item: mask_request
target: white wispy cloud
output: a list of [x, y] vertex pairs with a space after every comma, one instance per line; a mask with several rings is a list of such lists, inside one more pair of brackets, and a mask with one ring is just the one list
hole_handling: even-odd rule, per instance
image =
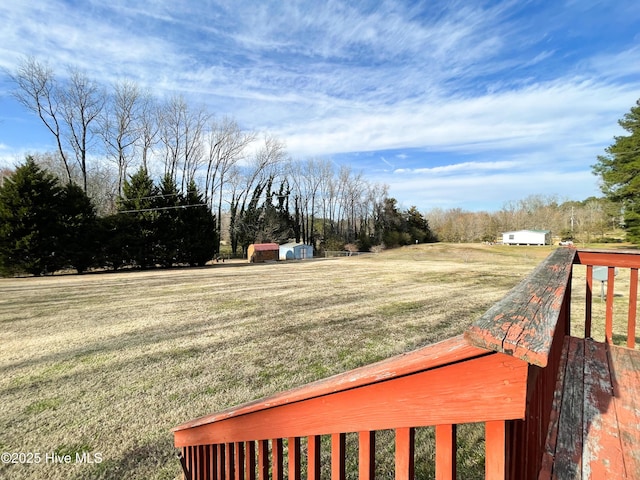
[[[509, 185], [550, 186], [566, 190], [573, 170], [583, 184], [592, 183], [589, 164], [618, 131], [616, 122], [640, 95], [638, 38], [617, 42], [614, 30], [600, 33], [616, 46], [595, 45], [591, 52], [583, 39], [594, 35], [587, 22], [583, 31], [580, 21], [613, 21], [629, 26], [640, 17], [638, 2], [623, 0], [611, 6], [570, 2], [546, 5], [508, 0], [497, 2], [468, 1], [438, 2], [383, 1], [371, 2], [300, 2], [223, 0], [191, 1], [147, 0], [133, 3], [128, 0], [33, 0], [31, 2], [0, 2], [0, 66], [11, 71], [23, 55], [34, 55], [57, 69], [72, 64], [104, 83], [126, 76], [161, 97], [179, 92], [195, 103], [207, 105], [215, 114], [234, 116], [244, 127], [273, 133], [284, 141], [293, 157], [328, 156], [358, 152], [412, 151], [408, 154], [379, 153], [376, 157], [392, 169], [379, 178], [393, 187], [420, 196], [425, 189], [444, 196], [447, 189], [457, 189], [459, 198], [474, 190], [489, 193], [499, 188], [507, 192]], [[465, 157], [429, 164], [433, 152]], [[0, 92], [10, 88], [0, 81]]]
[[471, 210], [495, 210], [510, 201], [516, 201], [532, 194], [556, 196], [561, 200], [576, 199], [585, 199], [584, 191], [597, 190], [597, 180], [590, 171], [533, 170], [526, 173], [527, 181], [534, 189], [524, 189], [521, 175], [506, 172], [494, 173], [483, 171], [481, 175], [465, 174], [455, 176], [445, 175], [420, 174], [404, 175], [386, 179], [391, 192], [408, 192], [400, 198], [411, 200], [402, 202], [405, 208], [415, 204], [426, 210], [433, 208], [451, 208], [460, 207]]
[[393, 173], [398, 174], [432, 174], [441, 175], [454, 174], [463, 172], [476, 174], [490, 171], [512, 169], [520, 166], [516, 161], [495, 161], [484, 162], [472, 161], [448, 165], [432, 167], [414, 168], [403, 168], [395, 169]]

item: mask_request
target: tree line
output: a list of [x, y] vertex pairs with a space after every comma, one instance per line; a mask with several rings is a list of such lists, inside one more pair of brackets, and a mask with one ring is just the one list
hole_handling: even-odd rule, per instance
[[617, 123], [627, 134], [614, 136], [613, 142], [592, 166], [593, 173], [601, 179], [600, 186], [603, 198], [591, 197], [583, 201], [560, 201], [557, 196], [545, 196], [535, 195], [516, 202], [508, 202], [499, 212], [468, 212], [456, 209], [446, 211], [436, 209], [426, 214], [435, 235], [441, 240], [453, 242], [492, 241], [497, 238], [500, 232], [526, 228], [550, 230], [559, 237], [582, 242], [605, 242], [626, 240], [637, 245], [640, 243], [640, 99]]
[[[310, 158], [302, 160], [290, 158], [283, 142], [271, 135], [244, 130], [231, 117], [218, 118], [203, 106], [194, 106], [178, 95], [160, 99], [127, 79], [104, 85], [71, 66], [56, 72], [45, 62], [30, 57], [23, 59], [9, 76], [14, 86], [13, 95], [24, 107], [38, 116], [53, 138], [56, 146], [53, 152], [32, 154], [37, 163], [58, 176], [63, 183], [77, 183], [93, 201], [99, 216], [113, 214], [128, 178], [140, 168], [156, 178], [169, 178], [183, 195], [194, 182], [216, 219], [216, 252], [220, 252], [220, 240], [228, 235], [233, 254], [240, 256], [251, 238], [288, 237], [323, 248], [340, 249], [342, 245], [364, 239], [369, 243], [382, 241], [376, 222], [387, 194], [387, 186], [372, 183], [348, 167], [338, 167], [330, 160]], [[274, 230], [274, 220], [285, 210], [290, 214], [289, 227]], [[223, 232], [222, 221], [228, 217], [229, 232]], [[262, 224], [258, 227], [254, 222], [258, 213]]]
[[[115, 214], [98, 215], [93, 201], [77, 183], [64, 181], [38, 164], [33, 157], [29, 157], [12, 172], [4, 171], [0, 189], [0, 272], [4, 275], [30, 274], [39, 275], [72, 268], [81, 273], [89, 269], [149, 268], [182, 265], [203, 265], [218, 255], [219, 236], [218, 222], [195, 181], [191, 180], [183, 193], [168, 172], [157, 183], [143, 166], [123, 181], [122, 194], [115, 199]], [[249, 194], [237, 197], [228, 235], [244, 253], [252, 242], [282, 242], [305, 235], [322, 248], [368, 250], [385, 245], [389, 247], [434, 240], [425, 218], [413, 207], [407, 211], [400, 210], [393, 198], [384, 198], [381, 204], [373, 205], [370, 217], [358, 210], [342, 224], [320, 217], [309, 220], [302, 193], [291, 186], [288, 177], [278, 179], [274, 173], [254, 184]], [[338, 234], [347, 232], [354, 243], [347, 243], [343, 237], [335, 237], [337, 243], [317, 242], [323, 229]]]
[[[471, 212], [456, 208], [447, 210], [441, 209], [433, 209], [424, 213], [434, 234], [440, 241], [451, 242], [492, 242], [499, 241], [503, 232], [525, 229], [548, 230], [561, 239], [578, 241], [586, 243], [595, 242], [609, 242], [622, 239], [625, 235], [623, 229], [624, 224], [620, 204], [604, 198], [591, 197], [582, 201], [563, 201], [554, 195], [533, 195], [517, 201], [506, 202], [499, 211], [491, 212]], [[611, 232], [617, 232], [617, 237], [611, 237]]]
[[290, 207], [295, 213], [294, 231], [296, 239], [309, 243], [321, 240], [313, 227], [315, 219], [321, 216], [328, 220], [322, 229], [321, 237], [344, 237], [345, 242], [351, 242], [359, 233], [362, 215], [371, 217], [374, 202], [382, 202], [387, 188], [366, 182], [361, 175], [345, 167], [336, 172], [333, 163], [323, 160], [294, 160], [288, 157], [284, 143], [269, 134], [243, 130], [233, 118], [218, 118], [204, 107], [191, 104], [178, 94], [161, 100], [127, 79], [105, 86], [73, 67], [57, 73], [47, 64], [34, 58], [24, 58], [10, 77], [15, 88], [12, 94], [24, 107], [38, 116], [55, 141], [56, 151], [34, 156], [39, 163], [56, 174], [65, 182], [76, 183], [93, 199], [100, 216], [115, 212], [115, 199], [122, 194], [124, 184], [130, 174], [140, 168], [160, 178], [169, 177], [182, 193], [195, 181], [217, 220], [217, 231], [222, 231], [223, 212], [231, 215], [233, 251], [237, 254], [244, 240], [246, 224], [241, 217], [257, 199], [255, 192], [261, 190], [267, 195], [266, 183], [277, 184], [287, 180], [282, 195], [287, 195]]
[[37, 165], [33, 158], [28, 157], [23, 165], [4, 178], [0, 186], [0, 273], [7, 275], [29, 274], [40, 275], [71, 268], [81, 273], [91, 268], [117, 268], [183, 265], [202, 265], [213, 257], [214, 243], [215, 219], [195, 184], [191, 184], [186, 195], [181, 194], [172, 180], [166, 175], [157, 186], [142, 168], [123, 184], [123, 195], [117, 199], [117, 213], [98, 217], [92, 201], [78, 184], [62, 183], [59, 178]]

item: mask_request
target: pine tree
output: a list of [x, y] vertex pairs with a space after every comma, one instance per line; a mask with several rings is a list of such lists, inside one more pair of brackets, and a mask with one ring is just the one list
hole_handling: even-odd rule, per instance
[[62, 229], [60, 250], [64, 263], [74, 267], [80, 274], [87, 269], [96, 263], [98, 247], [97, 220], [94, 205], [82, 188], [75, 184], [69, 182], [62, 190], [60, 197], [60, 220]]
[[433, 236], [429, 227], [428, 220], [419, 212], [415, 206], [412, 206], [406, 213], [408, 234], [410, 234], [412, 243], [416, 242], [423, 243], [433, 241]]
[[183, 212], [180, 207], [184, 205], [183, 195], [179, 193], [175, 182], [171, 176], [167, 173], [163, 178], [158, 190], [158, 195], [152, 204], [156, 208], [154, 254], [155, 262], [165, 267], [169, 267], [177, 263], [182, 263], [184, 231]]
[[0, 270], [6, 275], [25, 273], [36, 275], [53, 272], [62, 266], [63, 260], [61, 253], [61, 229], [60, 214], [61, 188], [56, 177], [38, 167], [32, 157], [27, 157], [25, 164], [18, 167], [12, 175], [5, 179], [0, 189]]
[[123, 196], [118, 200], [117, 205], [119, 213], [128, 217], [126, 221], [117, 222], [123, 228], [127, 228], [127, 232], [120, 232], [121, 240], [129, 254], [128, 264], [145, 268], [155, 265], [154, 253], [156, 238], [156, 222], [158, 215], [154, 202], [158, 193], [153, 181], [144, 168], [140, 168], [137, 172], [130, 177], [123, 185]]
[[598, 161], [593, 167], [593, 171], [602, 178], [601, 189], [608, 199], [622, 205], [624, 212], [624, 219], [628, 240], [640, 245], [640, 99], [635, 106], [617, 123], [631, 135], [614, 137], [615, 141], [612, 145], [606, 148], [606, 155], [598, 156]]
[[205, 202], [193, 179], [188, 186], [187, 194], [184, 200], [186, 208], [180, 210], [182, 238], [182, 261], [193, 266], [197, 265], [201, 266], [214, 257], [217, 244], [218, 232], [216, 232], [216, 219]]

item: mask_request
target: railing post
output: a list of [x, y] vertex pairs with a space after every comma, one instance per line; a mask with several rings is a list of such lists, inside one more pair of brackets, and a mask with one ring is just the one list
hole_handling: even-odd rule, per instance
[[182, 447], [182, 455], [178, 457], [183, 471], [183, 480], [191, 480], [192, 475], [189, 464], [190, 462], [191, 451], [192, 447]]
[[259, 480], [268, 480], [269, 476], [269, 467], [268, 444], [268, 440], [259, 440], [258, 445], [258, 470]]
[[346, 439], [346, 433], [337, 433], [331, 435], [331, 480], [345, 480], [345, 461]]
[[245, 476], [246, 480], [256, 480], [256, 476], [255, 472], [256, 468], [256, 464], [255, 453], [256, 455], [255, 441], [246, 441], [245, 444]]
[[272, 480], [283, 480], [283, 442], [281, 438], [272, 439]]
[[608, 267], [607, 286], [606, 309], [605, 338], [606, 343], [611, 344], [613, 343], [612, 336], [613, 338], [613, 326], [614, 294], [615, 271], [615, 267]]
[[208, 465], [207, 474], [208, 478], [212, 479], [216, 479], [217, 467], [217, 450], [215, 445], [208, 445], [208, 460], [209, 458]]
[[561, 316], [564, 315], [563, 323], [564, 331], [564, 335], [571, 335], [571, 308], [572, 288], [573, 270], [573, 266], [572, 266], [568, 276], [567, 284], [565, 294], [563, 301], [563, 305], [564, 307], [560, 313]]
[[627, 347], [632, 349], [635, 348], [636, 316], [637, 314], [637, 306], [636, 308], [638, 289], [638, 268], [631, 268], [630, 275], [630, 283], [629, 306], [627, 330]]
[[307, 466], [308, 480], [320, 480], [320, 450], [321, 438], [318, 434], [313, 436], [309, 436], [307, 440]]
[[226, 450], [225, 467], [225, 478], [228, 480], [234, 480], [234, 452], [233, 448], [234, 444], [232, 443], [223, 444]]
[[501, 420], [499, 421], [491, 421], [485, 423], [485, 478], [493, 480], [501, 480], [505, 479], [506, 447], [506, 422]]
[[234, 472], [235, 480], [244, 480], [244, 442], [235, 442], [233, 446], [234, 446]]
[[586, 270], [586, 282], [585, 305], [585, 329], [584, 334], [585, 338], [591, 338], [592, 307], [593, 289], [593, 265], [587, 265]]
[[225, 480], [225, 444], [217, 444], [217, 480]]
[[395, 460], [395, 480], [413, 480], [414, 476], [414, 448], [415, 428], [398, 428], [396, 431]]
[[365, 431], [363, 432], [359, 432], [359, 480], [373, 480], [375, 476], [375, 432], [371, 431]]
[[301, 474], [300, 444], [300, 437], [289, 437], [288, 440], [288, 480], [300, 480]]
[[436, 451], [436, 480], [456, 480], [456, 425], [449, 425], [436, 425], [435, 429]]

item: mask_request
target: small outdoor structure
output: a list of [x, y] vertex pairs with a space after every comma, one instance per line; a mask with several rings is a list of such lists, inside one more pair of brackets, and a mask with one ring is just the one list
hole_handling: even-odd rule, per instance
[[280, 245], [279, 250], [279, 260], [298, 260], [309, 259], [313, 258], [313, 246], [301, 243], [291, 242], [284, 244]]
[[260, 263], [268, 261], [277, 261], [279, 258], [279, 245], [276, 243], [261, 243], [257, 244], [253, 244], [249, 245], [247, 252], [247, 256], [249, 263]]
[[503, 244], [522, 245], [551, 245], [551, 232], [547, 230], [519, 230], [517, 231], [511, 231], [502, 233], [503, 239]]

